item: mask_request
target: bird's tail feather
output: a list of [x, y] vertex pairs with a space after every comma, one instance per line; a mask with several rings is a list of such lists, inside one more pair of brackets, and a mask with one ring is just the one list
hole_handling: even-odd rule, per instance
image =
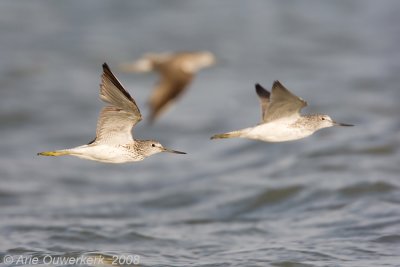
[[211, 139], [220, 139], [231, 138], [240, 137], [241, 135], [242, 134], [238, 131], [232, 131], [234, 132], [230, 132], [221, 134], [217, 134], [211, 137]]
[[58, 150], [54, 151], [47, 151], [38, 153], [37, 155], [46, 156], [60, 156], [67, 155], [71, 154], [71, 152], [67, 150]]

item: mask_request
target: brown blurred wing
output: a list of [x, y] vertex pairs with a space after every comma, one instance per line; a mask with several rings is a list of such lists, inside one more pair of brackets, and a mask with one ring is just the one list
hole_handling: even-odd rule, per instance
[[192, 81], [193, 75], [185, 73], [181, 71], [166, 71], [161, 73], [161, 78], [158, 84], [151, 94], [149, 101], [149, 105], [151, 110], [150, 119], [152, 121], [158, 117], [167, 107], [183, 93], [191, 81]]
[[293, 94], [282, 85], [279, 81], [275, 81], [273, 85], [271, 94], [270, 98], [270, 102], [266, 111], [266, 117], [264, 117], [264, 122], [268, 122], [279, 119], [289, 117], [295, 116], [299, 116], [299, 111], [308, 104], [302, 99]]
[[270, 103], [270, 92], [268, 91], [259, 84], [256, 84], [255, 86], [256, 92], [259, 97], [261, 106], [262, 116], [262, 121], [265, 122], [266, 122], [266, 118], [267, 112], [266, 112]]

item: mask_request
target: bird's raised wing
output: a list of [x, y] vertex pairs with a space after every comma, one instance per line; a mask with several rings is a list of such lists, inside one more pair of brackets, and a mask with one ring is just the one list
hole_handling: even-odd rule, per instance
[[274, 81], [272, 88], [272, 91], [270, 97], [270, 101], [265, 113], [264, 122], [269, 122], [275, 120], [292, 117], [294, 116], [298, 116], [301, 109], [307, 105], [307, 102], [293, 94], [287, 89], [278, 81]]
[[133, 141], [131, 130], [142, 118], [141, 114], [134, 100], [124, 88], [122, 85], [112, 72], [105, 62], [103, 66], [102, 82], [100, 85], [100, 98], [105, 102], [112, 105], [103, 108], [98, 119], [95, 143], [103, 142], [119, 144], [124, 144]]
[[262, 116], [262, 122], [266, 122], [266, 118], [267, 112], [266, 112], [270, 102], [270, 92], [268, 91], [259, 84], [257, 83], [255, 86], [256, 92], [259, 97], [261, 106]]
[[141, 115], [139, 110], [134, 99], [130, 95], [124, 88], [123, 86], [111, 71], [107, 64], [105, 62], [103, 65], [102, 83], [100, 85], [100, 98], [105, 102], [122, 109], [133, 114], [137, 117], [137, 122], [141, 120]]

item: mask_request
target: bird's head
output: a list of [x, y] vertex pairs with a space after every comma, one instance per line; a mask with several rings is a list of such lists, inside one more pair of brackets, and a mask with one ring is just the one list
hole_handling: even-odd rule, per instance
[[192, 54], [183, 62], [182, 67], [183, 71], [187, 73], [194, 73], [200, 70], [200, 69], [208, 67], [214, 65], [216, 61], [215, 57], [211, 52], [207, 51], [199, 51], [201, 52], [196, 52]]
[[152, 140], [142, 140], [144, 141], [139, 141], [140, 143], [139, 145], [143, 153], [146, 157], [162, 152], [166, 152], [178, 154], [187, 154], [184, 152], [182, 152], [174, 150], [169, 149], [162, 146], [158, 141]]
[[200, 68], [208, 67], [211, 66], [216, 63], [216, 59], [214, 55], [211, 52], [207, 51], [201, 51], [196, 54], [197, 60], [196, 60], [199, 67]]
[[318, 114], [313, 118], [317, 121], [318, 129], [320, 129], [335, 126], [355, 126], [351, 124], [339, 123], [333, 120], [330, 116], [323, 114]]

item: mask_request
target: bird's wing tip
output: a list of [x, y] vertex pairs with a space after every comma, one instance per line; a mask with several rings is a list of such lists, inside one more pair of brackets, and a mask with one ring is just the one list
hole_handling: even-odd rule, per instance
[[258, 83], [255, 84], [255, 89], [258, 96], [262, 98], [267, 98], [267, 100], [270, 96], [270, 92], [267, 90], [262, 86]]
[[280, 81], [279, 80], [275, 80], [273, 83], [272, 88], [280, 87], [284, 87]]
[[105, 61], [102, 65], [103, 69], [109, 69], [109, 67], [107, 63]]

